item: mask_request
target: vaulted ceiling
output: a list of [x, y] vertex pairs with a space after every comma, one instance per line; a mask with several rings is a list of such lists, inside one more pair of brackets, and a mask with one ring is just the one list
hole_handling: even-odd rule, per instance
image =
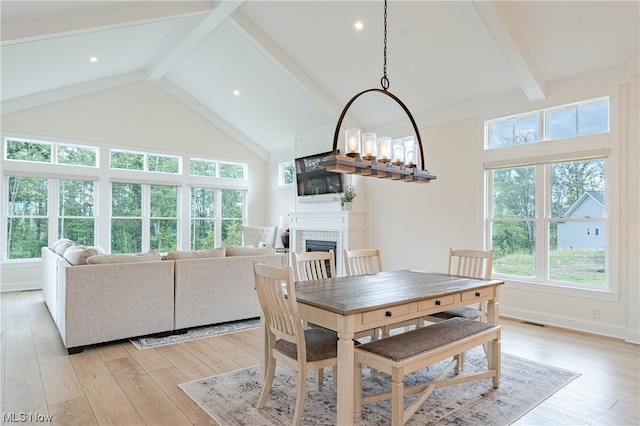
[[[9, 113], [79, 95], [135, 82], [146, 82], [160, 86], [264, 157], [291, 147], [296, 134], [334, 124], [348, 100], [363, 89], [379, 88], [383, 70], [383, 1], [5, 1], [1, 2], [2, 113]], [[638, 1], [390, 1], [388, 7], [388, 64], [389, 90], [400, 97], [418, 119], [438, 111], [516, 93], [534, 102], [548, 97], [547, 82], [614, 66], [637, 68], [640, 34]], [[403, 118], [403, 110], [380, 104], [386, 100], [370, 99], [354, 104], [349, 111], [348, 122], [368, 129], [378, 123], [390, 123]], [[355, 20], [364, 23], [361, 32], [353, 28]]]

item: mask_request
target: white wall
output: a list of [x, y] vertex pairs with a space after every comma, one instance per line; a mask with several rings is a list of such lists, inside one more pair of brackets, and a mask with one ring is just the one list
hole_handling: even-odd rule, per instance
[[[248, 197], [248, 224], [259, 225], [271, 223], [267, 208], [268, 190], [267, 161], [250, 150], [154, 84], [136, 83], [9, 114], [2, 115], [2, 132], [43, 139], [54, 138], [71, 141], [99, 143], [166, 153], [182, 154], [187, 153], [223, 159], [248, 161], [250, 165], [250, 189]], [[40, 262], [32, 265], [2, 265], [2, 289], [39, 288], [41, 279]]]

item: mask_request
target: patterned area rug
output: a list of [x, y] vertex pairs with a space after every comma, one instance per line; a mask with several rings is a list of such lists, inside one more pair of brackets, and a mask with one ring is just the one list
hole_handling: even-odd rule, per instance
[[138, 349], [144, 349], [168, 345], [178, 343], [205, 338], [213, 336], [232, 333], [252, 329], [260, 328], [260, 318], [250, 319], [230, 322], [207, 326], [193, 328], [182, 334], [177, 334], [164, 337], [158, 337], [150, 336], [130, 339], [130, 342]]
[[[502, 379], [500, 389], [493, 389], [491, 379], [479, 380], [436, 390], [405, 425], [422, 425], [489, 425], [494, 426], [511, 424], [578, 376], [573, 372], [548, 366], [507, 354], [502, 355]], [[296, 372], [278, 363], [274, 384], [265, 408], [259, 411], [255, 407], [260, 394], [259, 365], [178, 385], [218, 423], [225, 426], [238, 425], [289, 425], [292, 419], [296, 393]], [[317, 392], [313, 373], [309, 375], [303, 425], [336, 425], [336, 396], [331, 386], [331, 369], [325, 369], [325, 385], [321, 393]], [[389, 400], [364, 406], [362, 425], [382, 425], [391, 423]], [[390, 378], [381, 372], [375, 380], [371, 378], [369, 371], [365, 369], [363, 383], [365, 393], [389, 389]], [[405, 384], [409, 385], [426, 381], [436, 376], [447, 363], [443, 362], [406, 377]], [[484, 354], [480, 348], [468, 352], [466, 371], [479, 371], [485, 364]], [[408, 396], [405, 400], [405, 407], [409, 400]]]

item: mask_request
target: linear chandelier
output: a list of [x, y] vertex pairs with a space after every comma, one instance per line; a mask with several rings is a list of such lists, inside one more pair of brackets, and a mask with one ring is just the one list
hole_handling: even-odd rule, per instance
[[[365, 90], [355, 95], [345, 106], [336, 125], [333, 141], [333, 149], [331, 154], [325, 158], [323, 163], [327, 171], [376, 177], [408, 182], [425, 183], [437, 178], [425, 169], [423, 148], [420, 134], [413, 116], [405, 104], [396, 96], [388, 91], [389, 85], [389, 80], [387, 76], [387, 0], [384, 0], [384, 59], [383, 76], [380, 81], [382, 89], [374, 88]], [[347, 129], [345, 133], [344, 146], [346, 155], [340, 155], [338, 149], [338, 140], [343, 119], [351, 105], [361, 96], [370, 92], [384, 94], [398, 103], [406, 113], [413, 127], [417, 141], [417, 145], [412, 141], [401, 139], [392, 141], [391, 137], [383, 136], [378, 137], [375, 133], [368, 132], [361, 135], [360, 129]], [[420, 167], [417, 167], [419, 161]]]

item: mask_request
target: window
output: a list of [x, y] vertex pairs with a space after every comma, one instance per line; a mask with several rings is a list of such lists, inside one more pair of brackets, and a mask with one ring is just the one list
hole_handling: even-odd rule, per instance
[[606, 180], [607, 173], [606, 144], [602, 139], [589, 139], [585, 132], [592, 134], [608, 129], [608, 101], [597, 100], [543, 111], [535, 115], [543, 118], [542, 127], [547, 128], [549, 135], [562, 137], [583, 137], [584, 151], [567, 152], [562, 140], [542, 146], [534, 156], [527, 150], [527, 157], [512, 149], [508, 141], [515, 138], [526, 139], [523, 135], [528, 134], [534, 139], [533, 125], [527, 130], [516, 131], [524, 116], [511, 120], [498, 119], [486, 123], [488, 138], [501, 134], [502, 146], [507, 150], [498, 156], [499, 160], [489, 161], [492, 143], [488, 140], [484, 166], [487, 170], [488, 221], [487, 236], [494, 251], [493, 273], [521, 278], [527, 281], [608, 291], [607, 238], [609, 224], [606, 199], [609, 190]]
[[[191, 238], [190, 245], [192, 250], [199, 250], [224, 245], [242, 245], [242, 229], [245, 207], [244, 203], [245, 191], [239, 190], [192, 187], [191, 192]], [[215, 213], [219, 211], [219, 216]]]
[[113, 182], [112, 187], [111, 198], [112, 202], [111, 223], [111, 252], [115, 254], [122, 253], [134, 253], [142, 251], [142, 184], [117, 183]]
[[174, 186], [158, 185], [150, 185], [150, 249], [165, 252], [176, 250], [178, 241], [178, 220], [177, 216], [178, 208], [178, 188]]
[[48, 163], [87, 166], [96, 167], [98, 159], [97, 154], [98, 150], [95, 147], [60, 143], [46, 142], [7, 138], [5, 157], [8, 160], [15, 160], [31, 162]]
[[94, 224], [94, 182], [82, 180], [59, 180], [59, 197], [58, 238], [67, 238], [81, 245], [93, 246], [95, 233]]
[[176, 250], [178, 239], [178, 221], [177, 217], [178, 191], [177, 187], [164, 185], [153, 185], [113, 182], [112, 186], [111, 247], [111, 253], [133, 253], [150, 250], [165, 252]]
[[287, 162], [283, 162], [279, 164], [278, 181], [278, 186], [291, 185], [294, 183], [295, 171], [294, 161], [289, 161]]
[[8, 180], [9, 189], [6, 193], [8, 205], [7, 228], [7, 259], [30, 259], [41, 257], [40, 248], [48, 244], [48, 236], [49, 222], [47, 212], [49, 183], [47, 179], [10, 176]]
[[97, 149], [94, 147], [90, 147], [73, 145], [57, 144], [57, 162], [60, 164], [91, 166], [95, 167], [97, 164]]
[[217, 177], [241, 180], [247, 180], [247, 163], [239, 163], [223, 162], [211, 160], [195, 159], [190, 159], [190, 175], [195, 176]]
[[[492, 120], [487, 124], [487, 148], [492, 149], [534, 143], [543, 140], [552, 140], [606, 132], [609, 130], [609, 98], [604, 98], [567, 105], [561, 107], [515, 116]], [[543, 123], [546, 130], [546, 134], [542, 130]], [[546, 136], [541, 139], [541, 135]]]

